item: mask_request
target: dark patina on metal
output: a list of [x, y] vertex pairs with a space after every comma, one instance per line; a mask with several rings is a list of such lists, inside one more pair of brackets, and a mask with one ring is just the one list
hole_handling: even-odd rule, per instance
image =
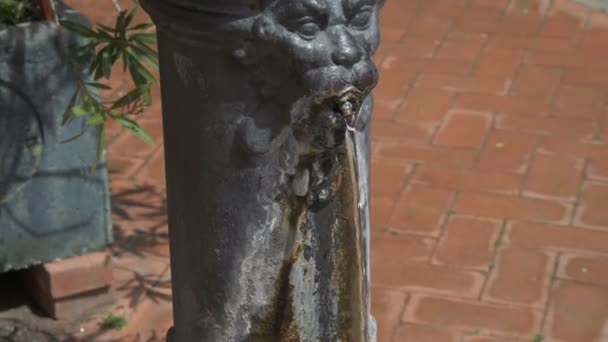
[[369, 310], [369, 135], [372, 100], [370, 93], [377, 81], [377, 72], [371, 58], [379, 43], [378, 14], [382, 0], [275, 0], [261, 1], [229, 0], [143, 0], [143, 4], [158, 26], [164, 120], [175, 325], [170, 335], [173, 341], [374, 341], [375, 329]]

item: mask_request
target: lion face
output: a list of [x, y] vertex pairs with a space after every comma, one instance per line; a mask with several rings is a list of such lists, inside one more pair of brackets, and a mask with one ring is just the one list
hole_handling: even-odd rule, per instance
[[378, 74], [371, 57], [378, 44], [378, 10], [381, 3], [377, 0], [278, 0], [267, 7], [260, 24], [256, 25], [258, 34], [273, 44], [273, 55], [279, 58], [282, 56], [290, 61], [284, 74], [287, 78], [285, 81], [299, 88], [303, 94], [322, 99], [337, 97], [350, 90], [365, 95], [376, 85]]

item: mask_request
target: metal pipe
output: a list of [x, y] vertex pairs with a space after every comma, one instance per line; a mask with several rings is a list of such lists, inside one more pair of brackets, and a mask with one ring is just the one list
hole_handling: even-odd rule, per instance
[[377, 81], [377, 72], [371, 58], [379, 43], [378, 14], [383, 0], [140, 0], [157, 25], [164, 127], [174, 314], [174, 327], [169, 335], [173, 342], [208, 341], [375, 341], [375, 326], [369, 310], [369, 187], [370, 119], [373, 101], [370, 93]]

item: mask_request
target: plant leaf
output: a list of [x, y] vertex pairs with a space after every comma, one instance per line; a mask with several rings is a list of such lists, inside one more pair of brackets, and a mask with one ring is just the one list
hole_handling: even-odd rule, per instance
[[97, 38], [97, 36], [96, 32], [91, 29], [90, 28], [80, 24], [71, 21], [65, 20], [60, 20], [59, 22], [61, 26], [62, 26], [69, 30], [79, 34], [86, 37], [93, 38]]
[[60, 140], [60, 144], [63, 144], [71, 142], [79, 138], [84, 135], [87, 131], [88, 127], [85, 127], [81, 132], [74, 136], [65, 140], [61, 141]]
[[138, 57], [144, 60], [152, 67], [157, 70], [159, 69], [159, 65], [158, 56], [157, 52], [152, 49], [145, 44], [139, 45], [133, 44], [128, 48], [132, 49], [133, 53]]
[[80, 89], [77, 89], [74, 93], [68, 104], [68, 105], [62, 116], [62, 125], [64, 125], [71, 121], [73, 117], [72, 114], [72, 108], [75, 104], [78, 98], [80, 93]]
[[96, 114], [92, 116], [87, 120], [85, 124], [88, 126], [93, 126], [100, 125], [104, 123], [105, 123], [106, 118], [105, 117], [102, 113], [96, 113]]
[[111, 110], [123, 107], [138, 99], [141, 95], [141, 91], [138, 87], [120, 98], [114, 102], [110, 109]]
[[109, 86], [101, 83], [95, 82], [87, 82], [87, 85], [92, 87], [94, 88], [106, 90], [110, 90], [113, 89]]
[[147, 131], [136, 122], [124, 116], [115, 116], [114, 119], [121, 125], [135, 134], [139, 138], [143, 141], [150, 145], [154, 146], [156, 145], [153, 138], [149, 134]]
[[143, 23], [141, 24], [140, 24], [130, 27], [129, 30], [144, 30], [148, 29], [155, 26], [154, 25], [153, 23]]
[[131, 39], [139, 40], [140, 41], [149, 44], [157, 44], [157, 38], [156, 33], [136, 33], [136, 34], [129, 35]]

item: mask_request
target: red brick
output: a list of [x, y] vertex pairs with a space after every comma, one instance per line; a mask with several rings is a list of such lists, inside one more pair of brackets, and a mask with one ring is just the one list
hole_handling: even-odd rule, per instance
[[394, 334], [400, 322], [400, 316], [402, 313], [408, 296], [405, 293], [397, 291], [384, 289], [372, 288], [371, 301], [371, 306], [372, 314], [377, 322], [377, 342], [391, 342]]
[[381, 17], [383, 25], [383, 27], [406, 27], [410, 19], [415, 13], [416, 8], [415, 4], [407, 2], [391, 2], [386, 4], [381, 13]]
[[583, 19], [575, 17], [570, 14], [562, 13], [558, 13], [547, 17], [541, 28], [540, 33], [543, 36], [551, 37], [568, 38], [576, 38], [580, 34], [583, 23]]
[[537, 143], [537, 151], [543, 153], [552, 153], [577, 158], [598, 158], [596, 157], [602, 158], [608, 150], [608, 147], [591, 142], [583, 142], [579, 140], [571, 139], [566, 139], [556, 136], [544, 136], [536, 141]]
[[74, 320], [83, 315], [89, 314], [94, 310], [111, 303], [114, 297], [111, 288], [113, 277], [113, 268], [109, 255], [105, 252], [94, 252], [79, 256], [49, 263], [35, 267], [27, 271], [25, 275], [29, 293], [40, 307], [53, 318]]
[[518, 72], [516, 77], [511, 86], [510, 90], [510, 94], [517, 96], [518, 95], [529, 97], [541, 97], [549, 100], [554, 94], [558, 86], [562, 76], [562, 71], [558, 68], [551, 68], [528, 66], [522, 66]]
[[515, 114], [522, 114], [536, 116], [543, 116], [547, 114], [549, 110], [549, 103], [546, 99], [538, 98], [532, 98], [521, 96], [506, 96], [487, 94], [464, 93], [457, 95], [453, 106], [456, 108], [488, 112]]
[[468, 267], [486, 270], [494, 255], [494, 245], [499, 233], [500, 227], [500, 221], [480, 220], [474, 218], [451, 216], [446, 226], [446, 231], [439, 244], [435, 256], [434, 260], [439, 263], [453, 265], [461, 267]]
[[476, 59], [480, 53], [486, 37], [480, 35], [476, 35], [475, 39], [469, 39], [465, 40], [448, 38], [442, 43], [440, 48], [437, 53], [436, 58], [442, 59], [457, 60], [472, 61]]
[[552, 52], [569, 52], [574, 50], [575, 46], [575, 40], [561, 38], [533, 36], [527, 35], [512, 35], [496, 34], [492, 36], [488, 46], [491, 48], [533, 50]]
[[[606, 30], [607, 27], [608, 29], [608, 16], [606, 13], [598, 12], [600, 11], [596, 11], [592, 13], [591, 14], [588, 20], [588, 27]], [[603, 51], [599, 52], [606, 56], [606, 50], [601, 50]]]
[[[386, 72], [381, 74], [381, 78], [375, 91], [375, 111], [373, 115], [374, 119], [383, 118], [388, 119], [392, 118], [395, 109], [397, 109], [403, 100], [410, 83], [414, 80], [415, 75], [411, 73], [391, 71], [390, 73]], [[390, 57], [391, 56], [385, 58], [385, 63]]]
[[375, 195], [396, 195], [400, 193], [405, 183], [407, 176], [411, 170], [411, 165], [401, 160], [390, 159], [386, 158], [373, 158], [371, 163], [372, 189], [372, 193]]
[[575, 52], [573, 53], [558, 53], [543, 51], [530, 51], [524, 60], [526, 64], [550, 67], [580, 68], [587, 66], [586, 63], [587, 59], [585, 56]]
[[563, 82], [567, 84], [595, 87], [608, 87], [608, 77], [605, 76], [607, 71], [600, 71], [596, 68], [591, 69], [574, 69], [566, 70], [564, 75]]
[[427, 325], [408, 324], [404, 324], [399, 326], [395, 335], [394, 341], [403, 342], [428, 341], [429, 342], [456, 342], [460, 341], [458, 334], [454, 332], [436, 327]]
[[601, 286], [608, 287], [608, 258], [601, 256], [595, 256], [575, 254], [562, 254], [560, 258], [560, 262], [557, 273], [557, 277]]
[[525, 222], [517, 222], [510, 225], [506, 238], [512, 246], [534, 249], [544, 249], [552, 251], [558, 251], [593, 252], [608, 254], [608, 233], [604, 232], [585, 229]]
[[152, 182], [156, 186], [163, 188], [165, 187], [166, 183], [165, 162], [164, 151], [162, 148], [155, 152], [155, 153], [141, 169], [140, 173], [137, 175], [139, 180]]
[[402, 195], [398, 202], [393, 214], [389, 222], [391, 228], [406, 231], [420, 233], [425, 235], [436, 236], [440, 233], [440, 226], [450, 206], [453, 196], [453, 192], [449, 191], [414, 185], [409, 187]]
[[608, 203], [608, 184], [600, 183], [586, 182], [582, 189], [580, 204], [577, 210], [575, 221], [575, 225], [585, 227], [603, 229], [608, 231], [608, 212], [606, 209], [606, 203]]
[[487, 304], [476, 301], [464, 301], [453, 299], [434, 297], [416, 295], [412, 296], [403, 316], [403, 320], [407, 322], [436, 325], [448, 328], [453, 328], [461, 330], [473, 330], [482, 329], [512, 336], [530, 336], [540, 328], [541, 312], [530, 308]]
[[454, 0], [452, 1], [430, 2], [425, 2], [421, 7], [423, 8], [422, 11], [425, 15], [446, 20], [451, 20], [459, 16], [467, 11], [466, 2], [463, 0]]
[[[148, 299], [139, 304], [132, 312], [128, 314], [129, 323], [126, 328], [118, 332], [128, 336], [133, 336], [133, 339], [125, 338], [98, 339], [102, 341], [138, 341], [164, 341], [167, 332], [173, 325], [172, 305], [171, 300], [163, 298], [157, 298], [154, 300]], [[149, 291], [155, 293], [159, 293], [170, 298], [172, 291], [158, 288]]]
[[555, 106], [555, 112], [556, 116], [572, 118], [598, 118], [606, 112], [606, 101], [608, 100], [607, 91], [601, 88], [585, 87], [566, 85], [562, 85], [557, 95]]
[[379, 144], [378, 149], [378, 155], [391, 158], [402, 158], [413, 162], [462, 167], [468, 166], [472, 165], [476, 156], [476, 151], [468, 150], [456, 150], [444, 148], [437, 148], [426, 146], [407, 146], [403, 144], [398, 145], [392, 144]]
[[378, 234], [373, 236], [372, 241], [373, 246], [372, 253], [372, 259], [385, 262], [392, 264], [396, 263], [400, 265], [408, 263], [428, 261], [435, 244], [434, 239], [420, 237], [411, 235], [399, 234]]
[[105, 252], [94, 252], [49, 263], [34, 267], [29, 273], [38, 288], [53, 299], [58, 299], [109, 286], [112, 282], [112, 265], [109, 254]]
[[578, 192], [582, 182], [583, 172], [583, 160], [579, 159], [570, 158], [566, 156], [555, 155], [537, 154], [533, 162], [524, 186], [524, 195], [531, 197], [545, 198], [572, 201], [577, 199]]
[[132, 158], [124, 157], [118, 157], [112, 158], [107, 160], [108, 170], [109, 173], [112, 178], [117, 177], [130, 177], [144, 164], [145, 160], [140, 158], [130, 157]]
[[392, 214], [393, 210], [395, 206], [395, 199], [391, 196], [377, 196], [373, 195], [370, 202], [371, 212], [371, 226], [373, 231], [378, 232], [386, 230], [389, 219]]
[[483, 286], [485, 279], [481, 273], [469, 271], [458, 270], [446, 267], [431, 265], [424, 263], [409, 263], [401, 261], [397, 255], [393, 255], [382, 258], [377, 257], [372, 259], [372, 281], [375, 286], [399, 290], [443, 294], [470, 298], [474, 298], [478, 296]]
[[455, 25], [455, 29], [459, 31], [471, 32], [488, 33], [517, 34], [529, 34], [534, 33], [537, 29], [538, 23], [533, 20], [523, 20], [519, 18], [512, 18], [506, 17], [504, 20], [479, 13], [479, 15], [459, 18]]
[[460, 194], [453, 209], [459, 214], [472, 215], [483, 217], [512, 219], [538, 221], [564, 224], [567, 223], [572, 206], [561, 202], [536, 199], [497, 195], [470, 193], [465, 192]]
[[506, 130], [543, 135], [553, 135], [560, 138], [571, 138], [585, 140], [591, 140], [598, 128], [598, 123], [590, 120], [578, 120], [555, 118], [530, 117], [518, 115], [501, 114], [496, 116], [495, 127], [499, 129]]
[[429, 58], [433, 57], [434, 54], [440, 43], [439, 41], [422, 37], [409, 36], [401, 40], [400, 44], [403, 46], [404, 52], [402, 55], [409, 56]]
[[430, 16], [422, 16], [418, 15], [411, 21], [408, 33], [408, 37], [413, 36], [417, 37], [421, 37], [429, 39], [441, 39], [450, 31], [451, 25], [451, 21], [447, 21], [443, 19]]
[[471, 0], [470, 3], [470, 7], [474, 8], [477, 7], [494, 9], [501, 10], [505, 9], [510, 0]]
[[443, 188], [447, 188], [455, 190], [496, 192], [506, 194], [514, 194], [518, 193], [522, 182], [522, 176], [504, 172], [496, 171], [482, 171], [465, 168], [424, 166], [417, 168], [411, 182]]
[[399, 42], [406, 32], [406, 29], [402, 27], [394, 27], [384, 26], [381, 30], [382, 40], [387, 43], [390, 42]]
[[604, 158], [596, 158], [592, 159], [589, 159], [586, 170], [586, 177], [591, 180], [601, 181], [604, 182], [608, 181], [608, 159]]
[[[608, 56], [608, 48], [606, 48], [605, 42], [608, 41], [608, 31], [606, 28], [600, 29], [593, 29], [585, 31], [583, 36], [580, 41], [579, 48], [582, 51], [601, 55]], [[602, 15], [608, 20], [608, 15], [604, 14]]]
[[606, 338], [606, 322], [608, 315], [608, 293], [607, 289], [567, 282], [557, 283], [551, 296], [551, 301], [547, 321], [547, 327], [550, 334], [549, 339], [564, 341], [604, 341]]
[[468, 74], [473, 64], [473, 61], [440, 59], [434, 59], [412, 56], [397, 56], [389, 55], [383, 62], [380, 68], [383, 71], [406, 71], [412, 73], [423, 73], [431, 75], [433, 74], [448, 75], [464, 76]]
[[[466, 333], [463, 340], [463, 342], [526, 342], [529, 340], [506, 338], [486, 336], [466, 336]], [[475, 329], [474, 332], [478, 332]]]
[[547, 291], [553, 266], [553, 259], [544, 252], [507, 248], [499, 251], [495, 268], [489, 280], [488, 286], [484, 296], [484, 300], [497, 301], [507, 303], [516, 303], [536, 306], [540, 308], [544, 307], [545, 302], [547, 298]]
[[476, 77], [470, 76], [466, 77], [446, 75], [436, 74], [423, 74], [416, 83], [415, 87], [426, 88], [432, 88], [455, 92], [463, 92], [486, 93], [502, 95], [506, 93], [509, 83], [508, 79], [492, 77]]
[[372, 132], [373, 138], [382, 141], [388, 141], [411, 142], [423, 144], [430, 142], [435, 130], [434, 126], [426, 124], [420, 124], [416, 122], [399, 122], [394, 121], [390, 122], [378, 122], [373, 125]]
[[521, 62], [523, 58], [524, 54], [522, 51], [507, 49], [492, 48], [484, 50], [479, 57], [472, 73], [475, 76], [505, 78], [512, 78]]
[[397, 112], [396, 119], [401, 120], [413, 120], [420, 123], [439, 124], [450, 107], [454, 94], [450, 92], [433, 89], [427, 89], [413, 88], [408, 94], [404, 102]]
[[492, 117], [489, 113], [460, 111], [453, 111], [448, 113], [434, 140], [434, 144], [453, 147], [468, 148], [480, 148], [484, 141], [487, 133], [491, 124]]
[[525, 173], [529, 165], [531, 158], [536, 146], [536, 139], [533, 135], [522, 134], [518, 132], [500, 131], [492, 131], [489, 135], [479, 158], [478, 165], [481, 169], [488, 170], [500, 170], [518, 173]]

